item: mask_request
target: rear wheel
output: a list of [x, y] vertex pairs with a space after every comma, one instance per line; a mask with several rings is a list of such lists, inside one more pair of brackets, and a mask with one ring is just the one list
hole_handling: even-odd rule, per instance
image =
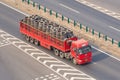
[[75, 58], [73, 58], [72, 61], [76, 66], [77, 64], [77, 62]]
[[54, 48], [54, 54], [58, 56], [59, 56], [59, 50]]
[[65, 57], [65, 53], [61, 52], [60, 53], [60, 57], [63, 58]]
[[26, 35], [25, 37], [26, 41], [30, 41], [30, 37]]
[[69, 53], [65, 53], [65, 58], [69, 60], [70, 60], [70, 56]]
[[34, 39], [31, 37], [30, 38], [30, 42], [33, 43], [34, 43]]

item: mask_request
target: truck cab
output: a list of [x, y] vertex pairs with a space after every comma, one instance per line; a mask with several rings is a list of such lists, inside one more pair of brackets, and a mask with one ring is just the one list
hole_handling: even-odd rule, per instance
[[88, 42], [89, 41], [87, 41], [83, 39], [79, 39], [81, 40], [73, 41], [71, 44], [71, 53], [70, 53], [72, 57], [72, 60], [74, 64], [83, 64], [88, 63], [92, 61], [92, 52], [91, 47]]

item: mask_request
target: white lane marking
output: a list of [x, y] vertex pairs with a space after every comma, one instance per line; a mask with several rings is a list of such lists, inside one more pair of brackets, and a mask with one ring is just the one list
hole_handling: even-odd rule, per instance
[[10, 45], [12, 43], [6, 43], [8, 44], [4, 44], [0, 45], [0, 47], [2, 47]]
[[68, 75], [85, 75], [85, 74], [73, 73], [69, 73], [71, 72], [67, 73], [67, 72], [62, 75], [65, 77]]
[[59, 5], [61, 5], [61, 6], [66, 8], [74, 12], [79, 13], [80, 13], [80, 12], [67, 6], [63, 4], [60, 3]]
[[103, 51], [93, 46], [91, 47], [95, 49], [96, 49], [96, 50], [101, 52], [117, 60], [120, 61], [120, 59], [114, 56], [109, 54], [109, 53]]
[[19, 43], [23, 44], [21, 43], [25, 43], [20, 41], [16, 41], [14, 42], [12, 43], [14, 44]]
[[56, 72], [63, 71], [78, 71], [75, 69], [70, 69], [58, 68]]
[[8, 5], [0, 1], [0, 4], [2, 4], [18, 12], [27, 16], [29, 16], [29, 15], [19, 10]]
[[[120, 20], [119, 15], [120, 17], [120, 14], [118, 13], [116, 13], [112, 11], [106, 9], [102, 7], [100, 7], [96, 5], [89, 2], [85, 2], [84, 0], [74, 0], [80, 3], [83, 3], [85, 5], [97, 10], [102, 12], [115, 18], [119, 20]], [[117, 14], [118, 16], [116, 18], [116, 16]], [[116, 15], [115, 15], [115, 14], [116, 14]]]
[[43, 64], [44, 63], [45, 64], [49, 62], [62, 63], [56, 60], [44, 60]]
[[47, 56], [49, 57], [39, 56], [38, 55], [37, 60], [40, 60], [42, 58], [53, 59], [55, 58], [51, 57]]
[[80, 77], [82, 78], [78, 77], [73, 77], [69, 80], [90, 80], [90, 78], [84, 78]]
[[119, 32], [120, 32], [120, 30], [114, 27], [110, 26], [109, 27], [111, 28]]
[[[30, 47], [32, 46], [25, 44], [21, 44], [23, 45], [18, 45], [19, 48], [24, 47]], [[15, 43], [15, 42], [14, 41], [14, 43]], [[17, 43], [18, 43], [18, 42], [17, 41]]]
[[33, 52], [29, 55], [33, 56], [37, 54], [42, 55], [46, 55], [46, 54], [38, 52]]
[[[30, 51], [37, 51], [37, 49], [33, 49], [35, 48], [31, 49], [26, 49], [24, 50], [25, 52]], [[31, 48], [30, 46], [29, 48]], [[28, 48], [28, 47], [27, 46], [27, 48]]]
[[68, 65], [62, 64], [54, 64], [50, 65], [50, 68], [57, 66], [62, 67], [70, 67]]

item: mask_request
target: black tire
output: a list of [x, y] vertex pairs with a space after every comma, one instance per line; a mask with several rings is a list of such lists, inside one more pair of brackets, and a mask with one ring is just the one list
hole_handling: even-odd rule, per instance
[[26, 35], [25, 37], [26, 41], [30, 41], [30, 37]]
[[30, 42], [33, 43], [34, 43], [34, 39], [30, 37]]
[[39, 46], [40, 44], [38, 40], [35, 40], [34, 43], [35, 45]]
[[57, 56], [59, 56], [59, 52], [60, 54], [59, 50], [54, 48], [54, 54]]
[[70, 55], [69, 57], [68, 53], [65, 53], [65, 58], [69, 60], [70, 60]]
[[61, 58], [65, 58], [65, 53], [61, 52], [60, 51], [60, 56]]
[[77, 62], [75, 58], [73, 58], [72, 61], [76, 66], [77, 64]]

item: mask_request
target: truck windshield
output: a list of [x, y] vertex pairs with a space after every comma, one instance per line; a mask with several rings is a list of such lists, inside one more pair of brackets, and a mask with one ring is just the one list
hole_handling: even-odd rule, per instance
[[91, 52], [91, 46], [88, 45], [88, 46], [83, 47], [79, 49], [78, 49], [77, 53], [84, 54], [88, 52]]

